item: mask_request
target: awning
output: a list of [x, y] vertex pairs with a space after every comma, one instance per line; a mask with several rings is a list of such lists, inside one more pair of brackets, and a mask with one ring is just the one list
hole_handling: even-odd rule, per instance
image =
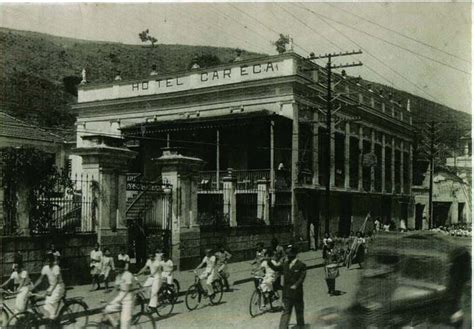
[[234, 113], [220, 116], [187, 118], [172, 120], [146, 122], [122, 127], [121, 130], [125, 137], [152, 135], [158, 133], [163, 133], [177, 131], [196, 130], [214, 128], [233, 127], [242, 126], [259, 125], [267, 123], [273, 120], [285, 120], [289, 121], [290, 119], [277, 114], [271, 111], [264, 110], [260, 111]]

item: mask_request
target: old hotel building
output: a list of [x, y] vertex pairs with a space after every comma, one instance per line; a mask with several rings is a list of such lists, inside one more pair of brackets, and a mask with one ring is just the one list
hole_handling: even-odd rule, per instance
[[[166, 76], [152, 74], [140, 80], [128, 81], [119, 79], [107, 84], [81, 84], [78, 97], [77, 146], [84, 151], [96, 136], [123, 137], [129, 149], [137, 152], [126, 170], [128, 182], [136, 180], [152, 182], [161, 178], [163, 165], [156, 164], [167, 157], [187, 159], [197, 166], [179, 168], [193, 172], [189, 190], [173, 185], [173, 205], [185, 211], [171, 209], [173, 224], [161, 223], [162, 227], [185, 232], [193, 227], [216, 227], [223, 223], [231, 227], [281, 227], [284, 232], [291, 231], [294, 239], [308, 242], [309, 226], [312, 221], [320, 231], [324, 232], [324, 188], [327, 177], [326, 161], [330, 161], [330, 225], [331, 231], [346, 234], [359, 229], [368, 212], [374, 217], [393, 220], [408, 219], [408, 227], [414, 227], [411, 194], [413, 132], [409, 107], [360, 85], [356, 80], [337, 75], [336, 80], [345, 79], [334, 87], [341, 108], [333, 115], [332, 134], [329, 145], [325, 136], [326, 123], [325, 110], [326, 81], [325, 70], [293, 52], [288, 52], [280, 55], [244, 60], [205, 69], [195, 68], [189, 71]], [[83, 172], [81, 156], [73, 156], [73, 172]], [[128, 205], [139, 204], [133, 200], [143, 194], [127, 192]], [[330, 159], [324, 155], [330, 146]], [[180, 184], [171, 178], [170, 185]], [[272, 229], [267, 237], [279, 230]]]

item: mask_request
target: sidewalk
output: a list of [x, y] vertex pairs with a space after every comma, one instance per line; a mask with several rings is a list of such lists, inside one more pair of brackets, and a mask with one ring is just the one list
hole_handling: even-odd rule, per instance
[[[112, 289], [108, 293], [104, 290], [94, 291], [90, 291], [92, 285], [82, 285], [78, 286], [74, 286], [73, 289], [67, 291], [67, 297], [82, 297], [89, 307], [92, 314], [99, 313], [101, 309], [104, 305], [102, 301], [107, 301], [112, 299], [115, 293]], [[252, 267], [250, 259], [249, 261], [238, 262], [229, 264], [228, 267], [230, 275], [230, 283], [233, 285], [239, 285], [244, 284], [253, 280], [252, 276], [250, 275]], [[308, 269], [321, 267], [323, 263], [322, 255], [322, 251], [309, 251], [298, 254], [298, 258], [307, 264]], [[189, 270], [187, 271], [175, 272], [174, 277], [180, 282], [180, 296], [184, 296], [189, 286], [194, 283], [194, 272]], [[4, 301], [8, 304], [8, 306], [14, 307], [15, 298]], [[114, 286], [112, 282], [110, 286]]]

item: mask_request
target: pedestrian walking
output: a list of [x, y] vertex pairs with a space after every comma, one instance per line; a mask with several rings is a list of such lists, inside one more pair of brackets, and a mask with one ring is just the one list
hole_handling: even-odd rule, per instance
[[119, 261], [123, 261], [125, 264], [127, 270], [129, 269], [130, 259], [129, 255], [125, 252], [125, 247], [121, 246], [119, 250], [119, 254], [117, 256], [117, 260]]
[[309, 230], [310, 240], [310, 248], [311, 250], [315, 250], [317, 249], [316, 245], [316, 241], [315, 226], [313, 222], [311, 222]]
[[330, 243], [328, 250], [328, 254], [325, 263], [325, 279], [328, 289], [328, 294], [332, 296], [332, 295], [336, 295], [336, 288], [335, 290], [336, 283], [336, 279], [339, 275], [338, 255], [336, 254], [336, 250], [333, 243]]
[[230, 289], [228, 279], [230, 275], [227, 268], [227, 264], [230, 259], [233, 255], [225, 249], [223, 244], [219, 245], [219, 250], [215, 253], [216, 259], [216, 264], [218, 273], [220, 274], [223, 280], [226, 291], [230, 291]]
[[48, 249], [47, 254], [52, 254], [55, 258], [56, 263], [59, 265], [60, 258], [61, 256], [60, 252], [56, 249], [55, 244], [51, 243], [50, 246], [49, 251]]
[[90, 257], [90, 272], [92, 279], [92, 290], [94, 290], [94, 284], [96, 284], [97, 285], [96, 290], [100, 290], [100, 279], [99, 277], [101, 269], [101, 262], [103, 254], [100, 248], [100, 245], [97, 243], [92, 251], [91, 250]]
[[327, 253], [329, 246], [329, 244], [333, 242], [333, 241], [331, 237], [329, 232], [327, 232], [324, 234], [323, 245], [323, 258], [325, 261], [327, 257]]
[[288, 329], [290, 319], [293, 308], [295, 309], [297, 326], [295, 328], [304, 328], [305, 323], [304, 320], [304, 309], [303, 288], [303, 284], [306, 274], [306, 265], [297, 258], [297, 250], [295, 246], [289, 246], [287, 253], [287, 258], [282, 265], [274, 266], [271, 261], [267, 264], [275, 271], [282, 271], [284, 279], [283, 294], [283, 311], [280, 320], [279, 329]]
[[101, 270], [99, 276], [100, 281], [104, 282], [105, 286], [105, 289], [109, 290], [109, 286], [108, 284], [110, 280], [111, 272], [115, 270], [115, 267], [113, 257], [112, 257], [109, 249], [105, 248], [103, 257], [101, 259]]

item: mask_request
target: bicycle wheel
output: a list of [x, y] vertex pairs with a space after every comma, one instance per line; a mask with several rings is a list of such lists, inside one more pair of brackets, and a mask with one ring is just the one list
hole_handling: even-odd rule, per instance
[[259, 290], [255, 290], [252, 295], [250, 299], [249, 310], [251, 317], [254, 317], [262, 313], [263, 313], [263, 309], [264, 299], [261, 292]]
[[173, 311], [174, 307], [175, 296], [173, 290], [173, 288], [166, 287], [161, 289], [160, 290], [158, 296], [158, 305], [156, 309], [156, 314], [157, 312], [158, 316], [163, 317], [167, 316]]
[[150, 314], [146, 313], [138, 313], [133, 316], [131, 322], [131, 328], [134, 329], [142, 329], [140, 328], [153, 329], [157, 327], [153, 318]]
[[214, 294], [213, 296], [209, 298], [211, 304], [215, 305], [221, 302], [223, 295], [223, 285], [221, 281], [222, 280], [217, 280], [212, 283]]
[[201, 300], [201, 295], [198, 287], [195, 283], [188, 288], [185, 298], [186, 307], [191, 311], [197, 308]]
[[86, 303], [80, 300], [72, 300], [70, 301], [66, 301], [59, 313], [58, 318], [59, 323], [61, 328], [68, 328], [72, 329], [85, 328], [87, 325], [89, 316], [88, 311], [88, 307]]
[[9, 328], [15, 329], [34, 328], [39, 328], [38, 322], [36, 317], [33, 313], [29, 312], [20, 312], [22, 313], [18, 313], [11, 317], [7, 323], [6, 327]]
[[134, 315], [145, 312], [145, 307], [146, 303], [144, 298], [141, 294], [137, 294], [135, 297], [135, 302]]
[[4, 310], [6, 309], [2, 309], [0, 320], [0, 328], [5, 328], [8, 322], [8, 313]]
[[181, 290], [181, 286], [179, 285], [179, 281], [175, 279], [173, 279], [173, 284], [175, 295], [176, 293], [176, 298], [178, 298], [179, 293]]

